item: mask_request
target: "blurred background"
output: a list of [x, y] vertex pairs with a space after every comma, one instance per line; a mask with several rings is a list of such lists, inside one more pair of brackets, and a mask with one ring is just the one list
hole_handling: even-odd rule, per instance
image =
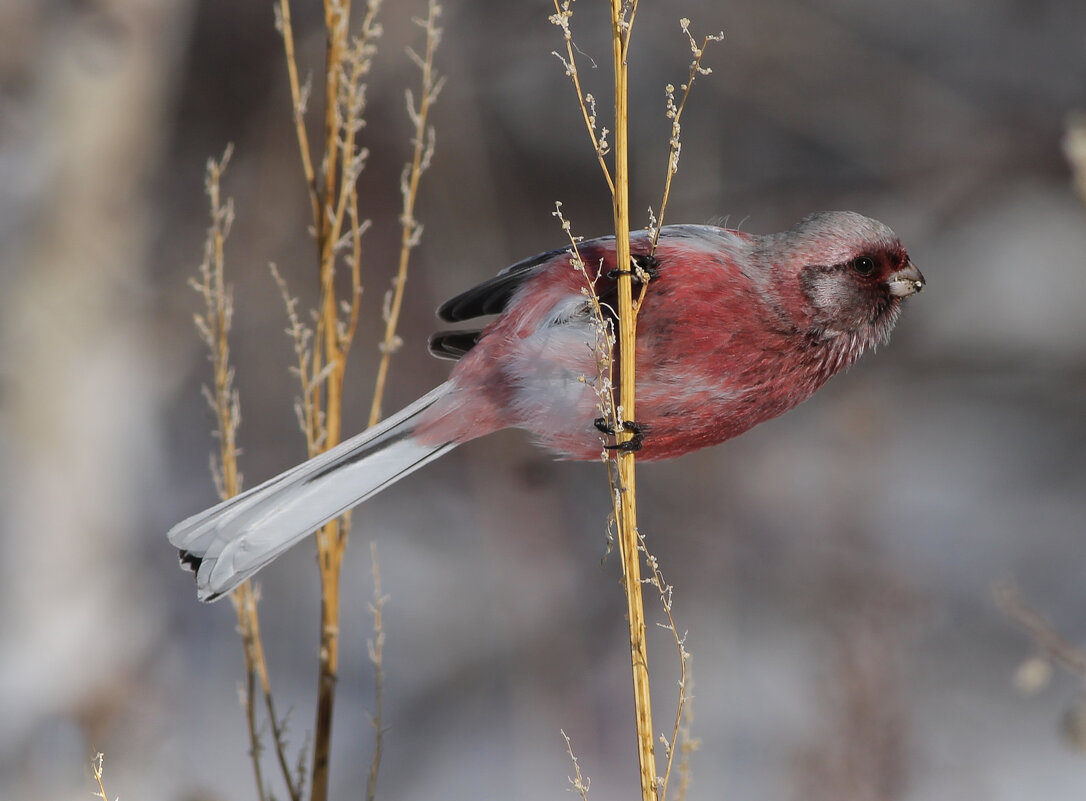
[[[1086, 415], [1086, 213], [1062, 147], [1071, 114], [1086, 109], [1086, 5], [1075, 0], [899, 3], [832, 0], [642, 3], [632, 48], [633, 209], [659, 206], [668, 136], [663, 85], [685, 81], [690, 53], [677, 19], [690, 16], [696, 36], [724, 29], [684, 116], [682, 158], [667, 219], [776, 232], [814, 209], [851, 208], [891, 224], [930, 283], [908, 306], [892, 343], [793, 412], [721, 447], [639, 470], [641, 526], [674, 589], [674, 614], [692, 652], [694, 736], [691, 799], [1082, 799], [1086, 794], [1081, 677], [1044, 669], [1035, 646], [993, 603], [992, 584], [1009, 579], [1071, 644], [1086, 644]], [[201, 300], [186, 284], [201, 259], [207, 218], [203, 165], [235, 143], [223, 189], [237, 204], [226, 264], [236, 303], [233, 343], [242, 408], [242, 467], [250, 487], [303, 457], [284, 310], [266, 265], [274, 261], [306, 305], [316, 298], [313, 247], [272, 0], [1, 0], [0, 26], [0, 798], [89, 798], [91, 756], [104, 750], [108, 793], [126, 800], [254, 798], [238, 685], [243, 660], [230, 605], [201, 606], [164, 535], [170, 525], [216, 500], [208, 469], [212, 418], [199, 392], [210, 370], [191, 322]], [[636, 795], [628, 651], [616, 556], [605, 557], [606, 487], [601, 466], [554, 462], [515, 431], [466, 445], [358, 511], [345, 571], [343, 653], [332, 768], [333, 798], [359, 797], [372, 750], [369, 541], [376, 541], [386, 603], [385, 750], [378, 795], [388, 799], [563, 798], [572, 769], [559, 730], [570, 735], [595, 801]], [[417, 209], [426, 231], [413, 264], [385, 411], [410, 401], [448, 374], [424, 349], [439, 302], [520, 258], [562, 244], [554, 200], [583, 236], [609, 231], [610, 207], [568, 80], [551, 52], [562, 45], [547, 3], [447, 2], [437, 67], [449, 78], [433, 114], [438, 148]], [[369, 83], [362, 204], [374, 225], [366, 237], [364, 314], [348, 375], [347, 430], [360, 429], [368, 412], [383, 298], [398, 251], [399, 176], [411, 136], [402, 93], [418, 81], [404, 45], [419, 47], [423, 0], [402, 0], [383, 9], [384, 34]], [[279, 710], [288, 711], [292, 754], [314, 725], [318, 592], [312, 546], [300, 546], [261, 575], [265, 641]], [[580, 2], [573, 23], [587, 89], [607, 97], [610, 55], [602, 3]], [[670, 731], [678, 672], [668, 632], [650, 635], [657, 729]], [[322, 75], [323, 17], [316, 1], [293, 4], [302, 73]]]

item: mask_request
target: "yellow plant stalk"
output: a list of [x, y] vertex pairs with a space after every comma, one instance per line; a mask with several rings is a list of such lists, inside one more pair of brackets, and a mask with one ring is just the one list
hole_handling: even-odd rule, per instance
[[[630, 241], [628, 144], [628, 69], [627, 58], [636, 2], [627, 6], [620, 0], [611, 0], [615, 111], [614, 154], [614, 191], [613, 198], [618, 276], [618, 341], [620, 372], [619, 421], [636, 419], [635, 394], [636, 315], [632, 286]], [[656, 768], [642, 588], [636, 503], [635, 456], [634, 451], [618, 448], [618, 482], [615, 499], [617, 531], [627, 605], [641, 790], [644, 801], [657, 801]], [[620, 424], [618, 438], [619, 445], [633, 437], [631, 431], [623, 432]]]

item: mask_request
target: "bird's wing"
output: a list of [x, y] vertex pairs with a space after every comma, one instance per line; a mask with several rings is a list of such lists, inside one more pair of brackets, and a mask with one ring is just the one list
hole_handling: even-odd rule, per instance
[[570, 252], [570, 247], [549, 251], [511, 265], [492, 278], [455, 296], [441, 305], [436, 313], [445, 322], [460, 322], [478, 317], [498, 314], [503, 311], [517, 288], [555, 258]]
[[[568, 246], [539, 254], [511, 265], [493, 277], [459, 294], [442, 304], [437, 311], [438, 317], [447, 322], [460, 322], [480, 317], [498, 315], [505, 311], [516, 292], [527, 282], [552, 265], [561, 262], [562, 267], [568, 267], [573, 248]], [[614, 277], [607, 274], [606, 269], [614, 266], [614, 236], [607, 236], [579, 242], [577, 247], [581, 257], [600, 272], [593, 282], [598, 299], [609, 309], [614, 299], [616, 288]], [[477, 344], [484, 329], [469, 329], [454, 331], [439, 331], [430, 337], [429, 351], [436, 357], [456, 360], [461, 358]], [[664, 229], [671, 238], [684, 238], [701, 232], [702, 226], [674, 226]], [[648, 232], [638, 231], [631, 234], [635, 252], [647, 252]]]
[[455, 331], [438, 331], [431, 335], [428, 342], [428, 348], [431, 354], [439, 359], [458, 360], [462, 357], [477, 344], [482, 333], [481, 328]]

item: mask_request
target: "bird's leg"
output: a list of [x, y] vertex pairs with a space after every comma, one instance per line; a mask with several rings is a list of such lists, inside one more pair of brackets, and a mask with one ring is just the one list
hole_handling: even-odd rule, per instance
[[659, 277], [658, 261], [653, 255], [635, 254], [631, 256], [634, 269], [628, 270], [611, 269], [606, 275], [607, 279], [614, 280], [621, 275], [631, 275], [634, 280], [643, 283], [651, 282]]
[[[626, 270], [612, 269], [606, 275], [607, 279], [615, 280], [621, 275], [630, 275], [632, 279], [644, 285], [659, 278], [658, 260], [652, 254], [633, 254], [631, 258], [633, 270]], [[623, 420], [621, 424], [621, 430], [632, 432], [632, 437], [628, 440], [612, 445], [603, 446], [608, 450], [615, 450], [621, 452], [636, 452], [642, 449], [644, 442], [644, 432], [642, 426], [634, 420]], [[595, 427], [602, 432], [614, 437], [619, 432], [603, 417], [594, 420]]]
[[[622, 421], [621, 430], [631, 431], [633, 435], [629, 440], [613, 445], [603, 446], [608, 450], [617, 450], [623, 452], [638, 452], [644, 445], [644, 434], [642, 426], [634, 421]], [[610, 436], [614, 436], [618, 433], [615, 427], [608, 422], [606, 418], [601, 417], [594, 420], [594, 426], [601, 432]]]

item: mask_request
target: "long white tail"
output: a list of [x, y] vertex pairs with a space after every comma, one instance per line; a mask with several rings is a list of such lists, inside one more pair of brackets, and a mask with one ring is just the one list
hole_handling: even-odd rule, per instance
[[330, 450], [212, 508], [184, 520], [169, 531], [168, 540], [180, 549], [182, 563], [195, 572], [198, 596], [203, 601], [217, 600], [319, 527], [455, 447], [456, 442], [424, 444], [412, 437], [418, 417], [449, 390], [445, 383], [395, 415]]

